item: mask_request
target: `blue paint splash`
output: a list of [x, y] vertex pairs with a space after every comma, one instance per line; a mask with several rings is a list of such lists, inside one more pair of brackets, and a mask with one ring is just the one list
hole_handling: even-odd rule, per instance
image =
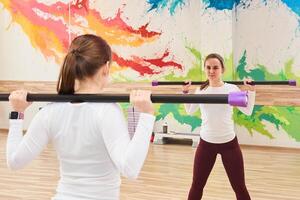
[[300, 16], [300, 1], [298, 0], [280, 0], [285, 4], [286, 4], [288, 8], [289, 8], [295, 13], [299, 16]]
[[167, 5], [168, 0], [148, 0], [147, 3], [151, 5], [151, 8], [147, 11], [149, 12], [153, 10], [155, 10], [164, 9]]
[[[182, 7], [186, 2], [188, 0], [147, 0], [147, 3], [151, 6], [148, 11], [149, 12], [153, 10], [158, 10], [156, 11], [162, 10], [168, 7], [170, 14], [173, 15], [178, 7]], [[206, 9], [211, 8], [213, 8], [217, 10], [233, 10], [235, 6], [242, 5], [240, 6], [247, 7], [246, 5], [247, 1], [235, 0], [202, 0], [203, 3], [207, 5]], [[300, 16], [300, 1], [298, 0], [281, 0], [282, 2], [283, 3], [295, 13], [299, 16]], [[263, 4], [267, 4], [267, 0], [262, 0]]]
[[185, 0], [171, 0], [173, 1], [167, 0], [148, 0], [147, 3], [151, 5], [150, 9], [147, 11], [149, 12], [153, 10], [157, 10], [157, 11], [167, 8], [165, 7], [170, 7], [168, 8], [171, 15], [174, 15], [177, 8], [177, 7], [181, 7], [185, 4]]
[[208, 6], [205, 8], [213, 8], [217, 10], [231, 10], [235, 7], [234, 6], [239, 4], [240, 2], [240, 0], [201, 0]]
[[[147, 3], [150, 4], [150, 9], [149, 7], [148, 12], [154, 10], [158, 11], [168, 8], [170, 14], [173, 15], [174, 15], [178, 7], [181, 7], [186, 4], [187, 1], [188, 3], [188, 0], [147, 0]], [[218, 11], [219, 10], [233, 10], [234, 7], [240, 4], [244, 6], [245, 2], [244, 3], [239, 0], [198, 0], [201, 1], [206, 5], [206, 9], [211, 8], [212, 8]]]
[[184, 0], [173, 0], [173, 1], [170, 6], [170, 9], [169, 9], [172, 16], [174, 14], [176, 9], [178, 6], [181, 7], [185, 4]]

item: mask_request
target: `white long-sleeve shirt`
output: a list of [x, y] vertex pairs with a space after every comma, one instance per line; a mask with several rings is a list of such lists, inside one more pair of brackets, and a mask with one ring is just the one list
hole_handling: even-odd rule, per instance
[[[185, 104], [185, 109], [187, 113], [191, 114], [195, 112], [199, 107], [201, 111], [202, 124], [200, 130], [200, 135], [202, 139], [208, 142], [215, 143], [225, 143], [231, 141], [236, 135], [234, 129], [234, 122], [232, 118], [233, 111], [233, 107], [227, 104]], [[241, 91], [236, 85], [226, 83], [220, 87], [213, 87], [209, 86], [205, 89], [201, 91], [198, 87], [195, 92], [197, 94], [228, 94], [231, 92]], [[254, 107], [255, 101], [255, 92], [251, 91], [248, 91], [248, 103], [247, 107], [236, 107], [246, 115], [251, 115]]]
[[40, 153], [49, 142], [53, 142], [60, 164], [60, 179], [57, 188], [57, 192], [53, 200], [118, 200], [121, 181], [120, 177], [120, 173], [124, 176], [131, 178], [136, 178], [140, 172], [148, 151], [149, 143], [154, 124], [155, 118], [153, 115], [141, 113], [134, 137], [131, 140], [128, 131], [126, 121], [120, 108], [117, 104], [80, 103], [76, 104], [68, 103], [54, 103], [44, 107], [43, 109], [39, 111], [32, 121], [24, 137], [22, 134], [22, 120], [10, 120], [9, 132], [7, 142], [7, 164], [12, 169], [20, 169], [39, 155]]

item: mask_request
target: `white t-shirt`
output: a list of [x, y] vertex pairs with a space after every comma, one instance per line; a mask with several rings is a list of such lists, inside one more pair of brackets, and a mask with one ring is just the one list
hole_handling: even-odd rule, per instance
[[76, 104], [68, 103], [54, 103], [44, 107], [43, 109], [39, 111], [32, 121], [24, 137], [22, 134], [22, 126], [23, 120], [10, 120], [10, 125], [7, 143], [7, 164], [12, 169], [17, 169], [21, 168], [38, 156], [48, 143], [52, 142], [57, 153], [60, 164], [60, 178], [55, 195], [54, 200], [115, 200], [119, 199], [120, 181], [120, 173], [125, 176], [131, 178], [136, 178], [142, 167], [148, 151], [149, 143], [154, 124], [155, 118], [152, 114], [141, 113], [135, 134], [131, 140], [129, 135], [126, 121], [120, 108], [117, 104], [109, 103], [80, 103]]
[[[234, 122], [232, 118], [233, 111], [233, 107], [227, 104], [185, 104], [185, 108], [187, 113], [191, 114], [195, 112], [199, 107], [201, 111], [202, 126], [201, 124], [200, 133], [201, 139], [202, 139], [208, 142], [215, 143], [225, 143], [231, 141], [236, 135], [234, 129]], [[205, 89], [201, 91], [198, 87], [195, 92], [197, 94], [228, 94], [231, 92], [241, 91], [236, 85], [226, 83], [222, 86], [218, 87], [213, 87], [209, 86]], [[251, 115], [252, 113], [255, 102], [255, 92], [251, 91], [248, 91], [248, 103], [247, 107], [236, 107], [241, 111], [247, 115]]]

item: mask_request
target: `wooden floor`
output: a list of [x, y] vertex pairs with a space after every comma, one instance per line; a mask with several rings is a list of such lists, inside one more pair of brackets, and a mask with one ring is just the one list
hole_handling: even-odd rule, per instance
[[[164, 145], [151, 145], [148, 157], [138, 180], [133, 181], [123, 180], [121, 191], [121, 200], [150, 200], [154, 199], [163, 200], [185, 200], [187, 195], [191, 181], [193, 160], [195, 150], [189, 145], [166, 144]], [[246, 180], [248, 188], [253, 200], [300, 200], [300, 150], [290, 149], [286, 149], [266, 148], [243, 146], [242, 149], [244, 156], [246, 171]], [[24, 169], [16, 172], [10, 171], [6, 168], [5, 152], [6, 134], [2, 131], [0, 135], [0, 200], [17, 200], [21, 199], [32, 200], [40, 200], [49, 199], [54, 193], [58, 178], [58, 165], [54, 151], [50, 146], [41, 154], [39, 158]], [[206, 186], [203, 199], [206, 200], [231, 200], [235, 199], [224, 170], [219, 157]]]

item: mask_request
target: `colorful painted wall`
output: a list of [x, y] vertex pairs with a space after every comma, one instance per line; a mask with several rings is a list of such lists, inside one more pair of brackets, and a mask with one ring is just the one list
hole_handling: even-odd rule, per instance
[[[56, 80], [61, 62], [71, 40], [77, 35], [87, 33], [94, 33], [102, 36], [111, 44], [113, 51], [112, 77], [114, 81], [147, 82], [153, 80], [205, 80], [202, 66], [204, 57], [211, 52], [217, 52], [224, 56], [227, 68], [224, 80], [241, 79], [249, 76], [256, 80], [265, 80], [300, 79], [299, 55], [297, 51], [300, 44], [299, 26], [300, 2], [289, 0], [228, 0], [224, 1], [214, 0], [117, 0], [110, 2], [103, 0], [92, 1], [86, 0], [77, 0], [73, 1], [65, 0], [0, 0], [0, 56], [2, 64], [0, 68], [0, 80]], [[237, 132], [241, 142], [248, 144], [275, 145], [293, 147], [300, 147], [300, 135], [297, 123], [300, 118], [300, 108], [294, 107], [274, 107], [256, 106], [254, 113], [250, 118], [236, 111], [234, 116], [237, 126]], [[201, 125], [200, 112], [192, 116], [186, 114], [182, 105], [172, 104], [157, 105], [157, 121], [156, 130], [161, 130], [161, 125], [164, 121], [168, 121], [169, 127], [179, 132], [198, 132]], [[0, 120], [6, 118], [6, 105], [2, 105]]]
[[[300, 42], [300, 1], [286, 0], [255, 0], [251, 1], [241, 1], [236, 8], [234, 15], [234, 33], [233, 48], [235, 72], [238, 79], [246, 77], [251, 77], [256, 80], [283, 80], [296, 79], [299, 83], [300, 77], [300, 56], [299, 52]], [[239, 131], [240, 141], [247, 143], [254, 144], [286, 146], [294, 146], [299, 147], [300, 139], [300, 128], [299, 124], [300, 116], [300, 107], [282, 107], [256, 106], [253, 114], [251, 118], [244, 116], [240, 113], [236, 112], [234, 117], [238, 127], [237, 131]]]

